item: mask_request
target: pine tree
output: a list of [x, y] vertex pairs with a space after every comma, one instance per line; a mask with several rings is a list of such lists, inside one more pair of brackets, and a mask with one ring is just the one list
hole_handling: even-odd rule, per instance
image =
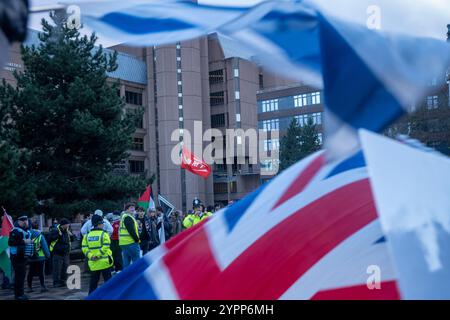
[[301, 159], [319, 150], [321, 146], [320, 143], [318, 134], [316, 126], [313, 122], [312, 118], [308, 117], [307, 123], [302, 127], [300, 133], [301, 155]]
[[316, 127], [313, 123], [312, 118], [308, 118], [307, 123], [302, 127], [298, 126], [297, 120], [293, 118], [285, 136], [281, 139], [280, 148], [280, 171], [284, 170], [305, 157], [320, 149], [320, 143]]
[[283, 136], [280, 142], [280, 165], [279, 169], [282, 171], [292, 165], [296, 162], [301, 158], [301, 152], [300, 135], [301, 129], [298, 124], [296, 119], [294, 117], [288, 128], [285, 136]]
[[20, 211], [26, 210], [33, 206], [36, 200], [35, 193], [35, 185], [32, 180], [26, 173], [26, 163], [29, 157], [29, 152], [25, 149], [20, 147], [14, 142], [17, 137], [17, 132], [14, 121], [11, 115], [14, 106], [11, 99], [3, 99], [8, 95], [4, 87], [0, 87], [0, 99], [3, 103], [0, 104], [0, 191], [0, 204], [10, 212], [11, 210]]
[[26, 150], [28, 155], [25, 165], [27, 175], [36, 185], [36, 199], [40, 201], [41, 206], [37, 209], [51, 215], [69, 215], [88, 210], [92, 210], [100, 204], [109, 203], [110, 207], [130, 196], [135, 196], [146, 187], [144, 178], [113, 176], [112, 171], [115, 164], [128, 157], [127, 150], [131, 147], [132, 135], [135, 130], [136, 117], [143, 114], [131, 115], [125, 113], [124, 103], [118, 94], [118, 82], [107, 82], [107, 73], [117, 69], [117, 52], [106, 54], [101, 46], [95, 47], [97, 38], [94, 33], [89, 37], [83, 36], [75, 29], [68, 28], [63, 19], [52, 13], [53, 24], [42, 19], [43, 32], [38, 35], [41, 42], [38, 46], [22, 47], [22, 53], [25, 69], [23, 73], [15, 74], [18, 86], [14, 88], [4, 82], [0, 89], [0, 105], [9, 107], [16, 132], [13, 142], [20, 149]]

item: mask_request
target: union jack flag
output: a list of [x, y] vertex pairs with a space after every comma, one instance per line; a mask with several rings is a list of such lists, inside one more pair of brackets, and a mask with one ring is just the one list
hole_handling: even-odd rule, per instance
[[[160, 247], [156, 248], [91, 294], [87, 299], [276, 299], [400, 299], [392, 264], [378, 219], [370, 186], [363, 153], [358, 152], [338, 162], [327, 163], [323, 152], [318, 152], [299, 162], [243, 199], [217, 213], [211, 218], [183, 232]], [[375, 266], [380, 272], [379, 285], [373, 286], [368, 285], [370, 266]]]

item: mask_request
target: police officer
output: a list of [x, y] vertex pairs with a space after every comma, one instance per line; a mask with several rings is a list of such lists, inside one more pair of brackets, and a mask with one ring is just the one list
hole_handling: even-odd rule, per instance
[[103, 218], [95, 214], [92, 218], [92, 225], [94, 229], [84, 236], [82, 243], [82, 250], [88, 260], [88, 264], [91, 274], [90, 279], [89, 294], [93, 292], [97, 288], [100, 277], [102, 275], [105, 283], [111, 278], [112, 267], [114, 263], [110, 246], [111, 241], [107, 232], [103, 230], [104, 226]]
[[28, 300], [28, 297], [24, 293], [24, 285], [26, 273], [26, 266], [29, 258], [33, 256], [34, 250], [34, 245], [31, 239], [31, 233], [28, 229], [28, 217], [25, 215], [19, 217], [15, 227], [11, 230], [9, 237], [8, 244], [10, 248], [10, 252], [11, 262], [15, 273], [14, 290], [15, 300]]
[[186, 216], [183, 221], [183, 227], [187, 229], [199, 222], [199, 219], [194, 210], [189, 210]]
[[206, 210], [205, 208], [204, 211], [202, 211], [199, 215], [199, 217], [200, 221], [201, 221], [212, 216], [213, 214], [213, 208], [212, 206], [208, 206]]

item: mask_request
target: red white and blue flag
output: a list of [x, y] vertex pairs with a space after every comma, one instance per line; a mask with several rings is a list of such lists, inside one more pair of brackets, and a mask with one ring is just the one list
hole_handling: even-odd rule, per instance
[[[397, 289], [396, 278], [378, 218], [362, 151], [354, 154], [339, 162], [327, 163], [323, 152], [318, 152], [299, 162], [279, 175], [272, 181], [238, 202], [216, 214], [212, 218], [189, 229], [152, 251], [99, 288], [87, 299], [350, 299], [396, 299], [400, 297]], [[378, 277], [373, 278], [372, 270], [379, 270]]]

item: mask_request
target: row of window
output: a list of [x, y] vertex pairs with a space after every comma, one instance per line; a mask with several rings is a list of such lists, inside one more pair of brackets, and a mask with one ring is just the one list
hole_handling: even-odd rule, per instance
[[263, 144], [264, 148], [264, 151], [270, 151], [279, 150], [280, 144], [280, 143], [279, 139], [271, 139], [267, 140], [264, 140]]
[[[308, 122], [309, 119], [311, 119], [313, 125], [321, 125], [322, 123], [322, 112], [315, 112], [317, 113], [312, 113], [299, 115], [295, 117], [299, 126], [301, 127], [305, 126]], [[280, 128], [280, 119], [271, 119], [267, 120], [263, 120], [262, 123], [262, 129], [265, 131], [279, 130]]]
[[210, 85], [212, 85], [225, 82], [224, 81], [224, 76], [223, 69], [219, 69], [221, 70], [217, 70], [209, 72], [209, 81]]
[[[280, 148], [280, 140], [278, 139], [271, 139], [267, 140], [264, 140], [263, 143], [263, 147], [265, 152], [270, 151], [279, 150]], [[323, 143], [323, 135], [322, 133], [318, 133], [318, 139], [320, 144], [322, 145]]]
[[125, 91], [125, 100], [127, 104], [137, 105], [142, 106], [143, 104], [142, 93], [135, 92], [129, 91]]
[[129, 172], [133, 174], [135, 174], [144, 173], [145, 169], [145, 162], [142, 160], [129, 160]]
[[320, 104], [321, 102], [321, 96], [320, 92], [313, 92], [311, 93], [307, 93], [299, 95], [294, 96], [294, 107], [302, 107], [310, 105]]
[[262, 123], [263, 130], [266, 131], [279, 130], [279, 119], [271, 119], [269, 120], [263, 120]]
[[[312, 105], [321, 104], [321, 91], [314, 92], [308, 93], [293, 96], [294, 107], [302, 107]], [[261, 112], [271, 112], [279, 110], [279, 99], [272, 99], [270, 100], [265, 100], [261, 102]]]
[[320, 112], [316, 112], [318, 113], [305, 114], [299, 115], [295, 117], [299, 126], [302, 127], [308, 124], [309, 119], [311, 119], [313, 125], [318, 125], [322, 124], [322, 113]]
[[261, 162], [261, 171], [273, 171], [278, 169], [280, 162], [280, 160], [278, 159], [268, 159]]
[[272, 100], [268, 100], [262, 101], [262, 112], [269, 112], [278, 110], [278, 99], [274, 99]]
[[220, 128], [225, 127], [226, 122], [226, 118], [224, 113], [220, 114], [212, 115], [211, 118], [211, 127], [214, 128]]
[[133, 138], [132, 150], [143, 151], [144, 151], [144, 139], [142, 138]]
[[[217, 194], [225, 194], [228, 192], [227, 183], [225, 182], [223, 183], [214, 183], [214, 193]], [[231, 184], [229, 185], [230, 189], [230, 193], [237, 193], [237, 185], [235, 181], [229, 183]]]
[[436, 95], [432, 96], [428, 96], [426, 99], [426, 103], [427, 107], [429, 110], [438, 108], [439, 104], [439, 97]]
[[223, 105], [225, 101], [224, 97], [224, 93], [225, 92], [222, 91], [218, 92], [210, 93], [210, 105], [213, 106], [219, 105]]

